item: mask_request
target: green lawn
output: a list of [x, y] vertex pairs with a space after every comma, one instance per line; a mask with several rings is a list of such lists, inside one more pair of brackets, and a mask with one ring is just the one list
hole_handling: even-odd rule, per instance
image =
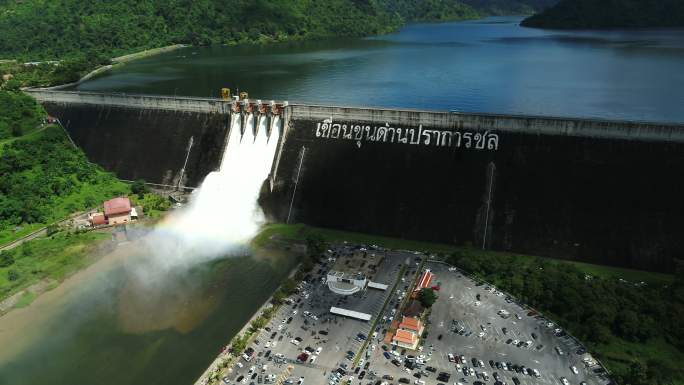
[[[59, 233], [51, 237], [38, 239], [23, 244], [14, 249], [0, 253], [0, 295], [0, 299], [4, 299], [33, 284], [47, 278], [59, 282], [72, 273], [92, 263], [96, 258], [93, 252], [99, 242], [109, 239], [110, 235], [105, 233], [89, 232], [88, 233], [76, 234]], [[21, 304], [27, 305], [33, 298], [29, 297], [20, 299]]]
[[668, 284], [672, 282], [674, 276], [670, 274], [659, 273], [655, 272], [647, 272], [633, 269], [598, 265], [587, 263], [571, 261], [567, 262], [574, 265], [579, 269], [587, 274], [604, 278], [621, 278], [631, 282], [644, 282], [650, 284]]
[[[508, 256], [518, 258], [523, 262], [531, 263], [538, 257], [505, 252], [488, 251], [445, 244], [403, 239], [314, 227], [301, 224], [288, 225], [284, 224], [271, 224], [264, 227], [260, 233], [254, 238], [254, 245], [261, 245], [270, 237], [276, 235], [285, 239], [300, 240], [305, 240], [308, 235], [315, 234], [320, 236], [327, 242], [346, 242], [365, 244], [373, 244], [392, 249], [401, 249], [423, 251], [433, 253], [451, 253], [457, 251], [466, 251], [474, 256], [489, 255]], [[642, 281], [653, 284], [668, 284], [674, 279], [673, 275], [660, 273], [571, 261], [552, 259], [552, 260], [570, 264], [589, 274], [606, 278], [621, 278], [629, 281], [638, 282]]]
[[[618, 372], [626, 372], [635, 357], [639, 357], [646, 360], [651, 359], [661, 361], [669, 367], [675, 368], [679, 368], [681, 363], [684, 359], [684, 354], [673, 346], [662, 339], [656, 339], [648, 341], [648, 343], [629, 342], [618, 338], [613, 338], [609, 343], [596, 346], [595, 348], [596, 354], [602, 358], [602, 362], [608, 366], [611, 370]], [[675, 380], [675, 384], [683, 385], [683, 380]]]

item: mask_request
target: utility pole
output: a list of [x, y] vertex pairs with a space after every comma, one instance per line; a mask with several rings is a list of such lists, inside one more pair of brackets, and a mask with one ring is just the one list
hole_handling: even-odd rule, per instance
[[482, 250], [485, 250], [487, 237], [488, 225], [489, 216], [491, 203], [491, 198], [493, 185], [493, 181], [495, 168], [495, 164], [491, 161], [488, 166], [489, 176], [488, 191], [486, 211], [485, 220], [485, 224], [483, 237], [482, 244]]
[[300, 154], [300, 159], [296, 178], [295, 183], [294, 189], [289, 207], [286, 223], [289, 224], [290, 222], [291, 214], [294, 201], [296, 193], [302, 165], [304, 159], [306, 148], [307, 147], [303, 146], [302, 147]]

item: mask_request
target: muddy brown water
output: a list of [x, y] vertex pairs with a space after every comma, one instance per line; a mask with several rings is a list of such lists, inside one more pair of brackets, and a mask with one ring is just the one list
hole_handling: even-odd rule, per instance
[[271, 294], [296, 263], [295, 258], [278, 251], [261, 252], [255, 257], [233, 257], [216, 260], [186, 269], [167, 272], [152, 284], [141, 279], [136, 272], [137, 262], [145, 258], [134, 242], [120, 247], [94, 264], [71, 277], [58, 287], [42, 295], [26, 308], [14, 310], [0, 318], [0, 384], [101, 384], [105, 385], [166, 384], [190, 384], [201, 374], [220, 350]]

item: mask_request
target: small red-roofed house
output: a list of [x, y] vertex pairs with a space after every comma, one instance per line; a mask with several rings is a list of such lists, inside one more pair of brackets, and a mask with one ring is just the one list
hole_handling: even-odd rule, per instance
[[125, 224], [131, 221], [131, 204], [129, 199], [125, 197], [118, 197], [104, 202], [104, 214], [110, 225], [114, 225]]

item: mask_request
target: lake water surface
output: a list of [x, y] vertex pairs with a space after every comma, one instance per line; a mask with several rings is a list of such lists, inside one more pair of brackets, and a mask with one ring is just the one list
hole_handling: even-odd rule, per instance
[[189, 48], [134, 62], [78, 86], [78, 90], [204, 96], [218, 96], [221, 86], [248, 91], [252, 98], [287, 100], [322, 104], [357, 105], [497, 113], [609, 118], [614, 119], [684, 122], [684, 30], [594, 31], [550, 31], [519, 27], [520, 17], [497, 17], [477, 21], [411, 25], [394, 34], [363, 39], [341, 39], [260, 46]]
[[135, 254], [135, 248], [129, 246], [128, 250], [118, 250], [70, 279], [64, 284], [40, 297], [27, 308], [14, 310], [0, 318], [0, 384], [33, 385], [97, 384], [102, 385], [190, 385], [197, 379], [220, 351], [271, 294], [296, 263], [296, 258], [278, 254], [262, 257], [229, 258], [199, 265], [187, 269], [159, 272], [146, 271], [143, 276], [139, 269], [145, 256]]

